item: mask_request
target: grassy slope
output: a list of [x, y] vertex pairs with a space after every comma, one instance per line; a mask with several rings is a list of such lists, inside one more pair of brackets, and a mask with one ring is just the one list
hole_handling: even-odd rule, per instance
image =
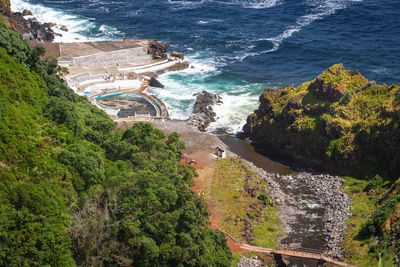
[[[254, 240], [252, 241], [255, 245], [272, 248], [277, 248], [276, 239], [281, 230], [279, 226], [278, 219], [275, 213], [275, 209], [269, 205], [265, 206], [262, 202], [255, 197], [251, 197], [244, 189], [247, 177], [254, 177], [254, 180], [249, 183], [250, 186], [259, 187], [257, 191], [257, 195], [265, 192], [263, 188], [267, 186], [265, 182], [260, 179], [258, 175], [250, 170], [246, 163], [235, 157], [231, 158], [217, 160], [217, 163], [215, 178], [214, 182], [211, 186], [210, 190], [215, 204], [215, 209], [220, 216], [218, 223], [223, 229], [240, 241], [244, 242], [248, 242], [243, 236], [244, 222], [243, 220], [249, 217], [245, 214], [249, 214], [255, 218], [251, 220], [253, 225], [253, 236]], [[258, 206], [263, 211], [259, 216], [255, 210], [250, 208], [250, 205]]]

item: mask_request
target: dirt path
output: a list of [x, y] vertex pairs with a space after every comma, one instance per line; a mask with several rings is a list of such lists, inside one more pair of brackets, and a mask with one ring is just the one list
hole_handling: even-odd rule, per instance
[[[238, 252], [250, 251], [266, 253], [270, 253], [290, 256], [303, 258], [323, 260], [341, 266], [351, 266], [351, 265], [325, 257], [323, 254], [302, 251], [288, 250], [276, 250], [268, 248], [263, 248], [237, 242], [231, 236], [218, 226], [218, 220], [220, 217], [214, 206], [212, 196], [206, 191], [214, 181], [216, 161], [217, 157], [212, 154], [217, 146], [228, 148], [221, 140], [214, 135], [207, 133], [200, 132], [188, 126], [185, 121], [165, 120], [154, 120], [150, 122], [154, 125], [153, 126], [162, 130], [167, 135], [173, 132], [178, 132], [180, 135], [180, 140], [186, 143], [186, 147], [183, 153], [187, 154], [189, 160], [194, 159], [197, 163], [193, 165], [197, 169], [198, 177], [193, 178], [194, 184], [193, 189], [202, 196], [204, 191], [204, 197], [210, 212], [210, 228], [223, 231], [226, 235], [227, 239], [227, 243], [233, 253]], [[132, 126], [133, 122], [119, 122], [119, 128], [126, 129]]]

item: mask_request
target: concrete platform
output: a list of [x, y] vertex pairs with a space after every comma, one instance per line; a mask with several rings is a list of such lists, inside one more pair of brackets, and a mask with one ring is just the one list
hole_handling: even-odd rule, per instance
[[132, 40], [128, 40], [126, 41], [110, 41], [92, 42], [70, 43], [59, 43], [60, 51], [60, 57], [72, 58], [75, 57], [85, 56], [107, 52], [110, 52], [120, 50], [133, 48], [137, 47], [141, 47], [147, 43], [147, 40], [143, 40], [135, 42]]

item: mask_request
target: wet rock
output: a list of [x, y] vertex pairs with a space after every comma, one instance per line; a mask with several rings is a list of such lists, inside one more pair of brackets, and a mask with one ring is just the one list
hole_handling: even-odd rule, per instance
[[28, 16], [32, 15], [32, 12], [30, 10], [24, 9], [22, 13], [23, 16]]
[[64, 25], [63, 24], [60, 28], [61, 31], [68, 32], [68, 28]]
[[28, 40], [34, 40], [42, 42], [52, 42], [54, 39], [54, 33], [49, 23], [39, 23], [36, 18], [25, 19], [22, 13], [18, 12], [10, 12], [6, 11], [2, 14], [4, 20], [8, 22], [7, 24], [10, 29], [14, 31], [22, 33], [23, 37]]
[[174, 57], [178, 59], [182, 59], [183, 60], [184, 59], [184, 55], [181, 53], [174, 51], [171, 53], [171, 57]]
[[221, 97], [217, 94], [213, 94], [206, 91], [202, 91], [204, 92], [197, 94], [196, 102], [194, 109], [194, 114], [191, 115], [188, 120], [188, 124], [193, 126], [197, 128], [201, 131], [205, 131], [211, 122], [215, 122], [216, 113], [213, 110], [213, 105], [221, 103]]
[[151, 55], [153, 59], [162, 59], [167, 58], [166, 52], [168, 51], [170, 45], [167, 43], [159, 43], [155, 40], [150, 40], [148, 46], [148, 54], [150, 54]]
[[164, 88], [164, 85], [159, 82], [156, 78], [152, 77], [151, 77], [149, 81], [149, 84], [151, 87]]
[[187, 63], [186, 61], [184, 62], [180, 62], [175, 64], [168, 69], [168, 71], [178, 71], [183, 70], [189, 68], [190, 65], [188, 61]]

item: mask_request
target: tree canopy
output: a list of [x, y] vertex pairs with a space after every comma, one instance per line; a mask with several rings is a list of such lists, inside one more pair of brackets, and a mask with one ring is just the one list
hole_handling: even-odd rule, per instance
[[162, 131], [149, 124], [138, 123], [126, 131], [119, 130], [111, 119], [104, 112], [93, 106], [84, 98], [75, 95], [57, 75], [57, 63], [53, 60], [39, 60], [38, 56], [44, 52], [42, 48], [31, 49], [23, 37], [0, 24], [0, 266], [165, 266], [229, 266], [232, 256], [223, 233], [209, 229], [208, 223], [209, 214], [204, 201], [192, 191], [192, 170], [179, 162], [184, 144], [179, 141], [179, 135], [174, 133], [167, 137]]

